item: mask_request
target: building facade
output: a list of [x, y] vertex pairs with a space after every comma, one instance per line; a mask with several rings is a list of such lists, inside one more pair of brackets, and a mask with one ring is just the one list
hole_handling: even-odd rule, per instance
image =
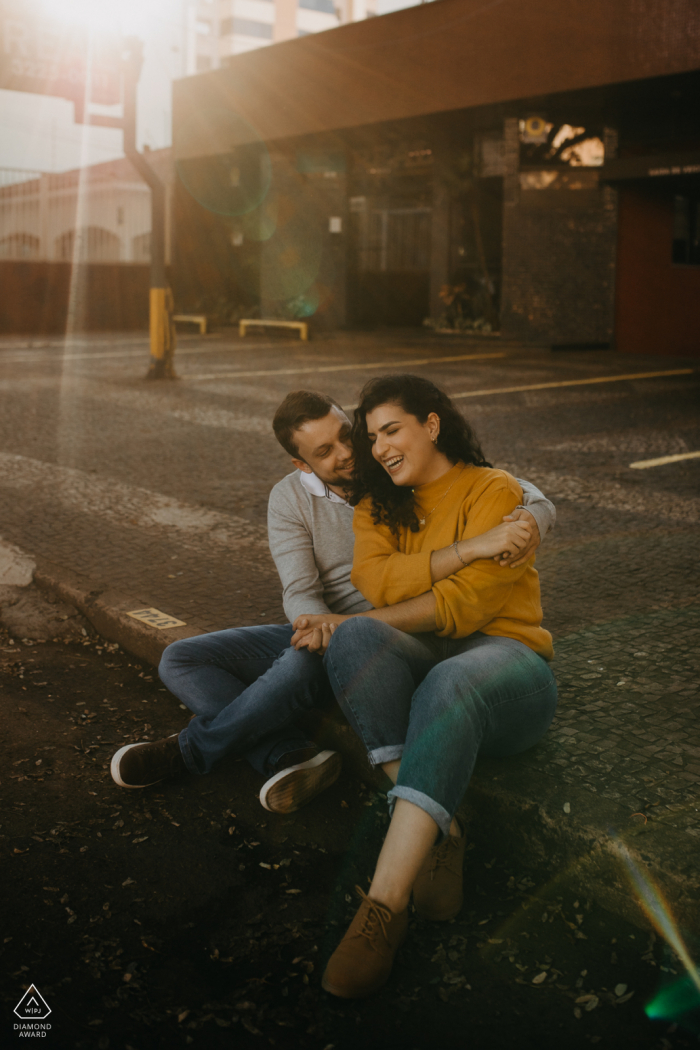
[[200, 0], [188, 7], [187, 48], [186, 70], [190, 75], [224, 67], [233, 56], [277, 42], [284, 41], [335, 28], [345, 23], [362, 20], [377, 14], [377, 0]]
[[319, 325], [416, 325], [492, 329], [522, 340], [555, 346], [615, 346], [627, 352], [700, 353], [699, 202], [700, 186], [700, 9], [689, 0], [570, 0], [521, 0], [486, 8], [475, 0], [444, 0], [232, 58], [226, 68], [174, 85], [175, 267], [181, 297], [212, 294], [277, 315], [307, 315]]

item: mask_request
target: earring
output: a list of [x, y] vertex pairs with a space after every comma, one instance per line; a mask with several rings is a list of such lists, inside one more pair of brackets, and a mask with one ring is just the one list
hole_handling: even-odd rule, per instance
[[437, 444], [438, 436], [437, 434], [431, 439], [434, 444]]

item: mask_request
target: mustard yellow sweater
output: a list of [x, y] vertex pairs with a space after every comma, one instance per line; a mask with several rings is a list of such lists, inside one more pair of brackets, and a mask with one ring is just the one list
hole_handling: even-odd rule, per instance
[[426, 516], [426, 522], [416, 534], [401, 526], [398, 539], [387, 526], [373, 524], [369, 498], [356, 507], [353, 522], [355, 537], [352, 583], [375, 608], [393, 605], [432, 590], [436, 599], [436, 634], [442, 637], [463, 638], [474, 632], [517, 639], [549, 661], [553, 656], [551, 634], [541, 627], [542, 615], [538, 574], [534, 568], [534, 556], [525, 564], [514, 569], [486, 559], [478, 560], [441, 581], [431, 584], [430, 553], [456, 541], [480, 535], [499, 524], [522, 500], [522, 491], [516, 480], [505, 471], [457, 464], [438, 480], [414, 490], [418, 518]]

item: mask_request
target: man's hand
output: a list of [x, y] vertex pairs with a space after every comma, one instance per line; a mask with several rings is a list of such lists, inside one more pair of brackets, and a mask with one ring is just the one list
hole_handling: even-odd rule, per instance
[[526, 546], [519, 551], [516, 555], [512, 555], [508, 552], [495, 556], [495, 560], [502, 566], [509, 566], [515, 568], [530, 559], [537, 549], [541, 541], [538, 527], [534, 516], [524, 508], [516, 508], [513, 512], [503, 518], [503, 522], [514, 522], [521, 521], [526, 524], [530, 525], [530, 539]]
[[295, 649], [308, 648], [310, 652], [314, 652], [322, 656], [325, 652], [330, 642], [332, 635], [338, 624], [350, 617], [329, 613], [327, 614], [300, 615], [293, 623], [295, 630], [290, 643]]
[[324, 623], [323, 624], [302, 635], [296, 642], [294, 647], [298, 650], [304, 648], [323, 657], [332, 637], [337, 625]]

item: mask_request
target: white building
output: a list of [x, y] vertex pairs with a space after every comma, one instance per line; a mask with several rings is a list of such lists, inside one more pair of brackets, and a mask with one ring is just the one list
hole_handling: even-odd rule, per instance
[[[151, 206], [149, 189], [126, 158], [57, 174], [40, 174], [31, 179], [5, 171], [0, 186], [0, 258], [57, 262], [104, 262], [147, 263], [150, 259]], [[166, 206], [171, 200], [173, 178], [170, 149], [148, 152], [148, 159], [166, 184]], [[166, 210], [166, 258], [170, 256], [170, 206]]]
[[186, 68], [187, 75], [219, 68], [230, 56], [277, 42], [334, 28], [346, 22], [357, 21], [377, 14], [377, 0], [200, 0], [188, 8], [188, 22]]

